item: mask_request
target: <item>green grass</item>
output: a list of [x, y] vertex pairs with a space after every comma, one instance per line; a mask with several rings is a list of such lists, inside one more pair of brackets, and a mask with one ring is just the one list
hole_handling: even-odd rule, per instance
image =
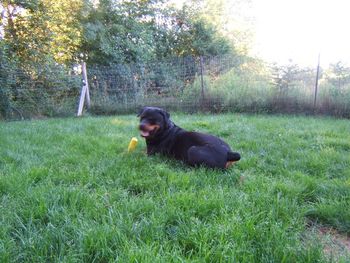
[[[127, 155], [126, 150], [131, 137], [137, 135], [137, 118], [131, 115], [99, 118], [61, 119], [0, 123], [0, 262], [253, 262], [319, 262], [326, 261], [321, 242], [308, 228], [309, 221], [334, 228], [345, 234], [350, 234], [350, 121], [327, 118], [233, 115], [186, 115], [174, 114], [173, 120], [183, 128], [212, 133], [224, 138], [233, 148], [242, 154], [242, 160], [230, 170], [224, 171], [190, 168], [179, 162], [159, 156], [149, 157], [145, 156], [145, 143], [141, 140], [135, 152]], [[344, 253], [342, 261], [349, 260]]]

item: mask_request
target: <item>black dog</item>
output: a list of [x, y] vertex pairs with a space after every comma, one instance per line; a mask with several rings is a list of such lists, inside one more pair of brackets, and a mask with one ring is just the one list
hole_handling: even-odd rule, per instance
[[182, 160], [193, 166], [202, 165], [213, 168], [227, 168], [234, 162], [240, 160], [240, 154], [236, 152], [232, 152], [228, 144], [227, 144], [216, 136], [195, 132], [189, 132], [175, 125], [170, 119], [170, 114], [161, 108], [151, 107], [145, 107], [139, 112], [140, 122], [139, 128], [142, 137], [146, 138], [147, 152], [150, 155], [158, 153], [173, 157], [179, 160]]

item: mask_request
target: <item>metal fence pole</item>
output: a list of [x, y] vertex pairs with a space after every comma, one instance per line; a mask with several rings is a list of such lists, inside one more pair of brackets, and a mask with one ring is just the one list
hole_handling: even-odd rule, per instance
[[200, 68], [201, 84], [201, 95], [203, 102], [205, 98], [204, 87], [203, 71], [203, 58], [204, 57], [200, 56]]
[[314, 97], [314, 103], [313, 105], [315, 111], [316, 109], [317, 100], [318, 86], [319, 77], [320, 63], [320, 53], [318, 56], [318, 62], [316, 76], [315, 88]]

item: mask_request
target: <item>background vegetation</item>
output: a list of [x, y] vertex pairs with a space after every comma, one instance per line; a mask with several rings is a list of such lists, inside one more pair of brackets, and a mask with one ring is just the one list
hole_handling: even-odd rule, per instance
[[[200, 3], [196, 1], [180, 10], [171, 7], [166, 1], [158, 0], [127, 1], [105, 0], [98, 1], [80, 0], [69, 1], [65, 0], [52, 1], [38, 0], [20, 1], [7, 0], [1, 2], [0, 47], [0, 65], [1, 97], [0, 112], [2, 117], [9, 118], [13, 115], [19, 114], [25, 117], [27, 113], [34, 116], [39, 113], [31, 110], [39, 105], [43, 105], [41, 101], [36, 100], [37, 96], [50, 97], [52, 101], [61, 102], [62, 94], [55, 95], [56, 91], [53, 82], [58, 83], [60, 90], [67, 91], [65, 96], [77, 100], [77, 86], [71, 84], [73, 75], [79, 73], [76, 67], [83, 59], [90, 66], [112, 65], [130, 63], [144, 63], [154, 60], [177, 56], [187, 56], [212, 55], [229, 53], [236, 54], [234, 46], [217, 31], [214, 26], [198, 14], [201, 12]], [[51, 110], [40, 111], [40, 115], [46, 115]], [[19, 96], [18, 93], [24, 93], [28, 96]], [[55, 80], [57, 75], [64, 77]], [[47, 72], [46, 67], [53, 70]], [[36, 101], [29, 105], [29, 101]], [[47, 101], [44, 105], [51, 105]], [[41, 85], [36, 85], [39, 81]], [[40, 74], [42, 78], [38, 79]]]
[[[46, 0], [30, 0], [26, 1], [6, 0], [0, 4], [0, 118], [5, 119], [73, 115], [76, 110], [81, 84], [80, 61], [87, 62], [92, 85], [93, 103], [92, 113], [110, 113], [129, 110], [143, 104], [156, 103], [170, 108], [191, 110], [269, 112], [286, 112], [323, 113], [346, 117], [350, 115], [349, 102], [350, 68], [340, 62], [321, 70], [319, 92], [315, 109], [313, 102], [316, 74], [315, 69], [300, 68], [292, 62], [288, 65], [268, 65], [259, 59], [248, 57], [252, 35], [249, 26], [249, 19], [239, 11], [242, 5], [242, 1], [231, 1], [231, 7], [226, 1], [198, 0], [187, 1], [181, 9], [173, 7], [168, 0], [141, 0], [129, 1], [107, 0], [94, 1], [90, 0], [59, 0], [54, 2]], [[219, 57], [219, 63], [209, 65], [212, 57]], [[229, 58], [232, 62], [221, 62], [221, 58]], [[204, 59], [204, 65], [200, 65], [200, 58]], [[201, 99], [204, 88], [206, 97]]]

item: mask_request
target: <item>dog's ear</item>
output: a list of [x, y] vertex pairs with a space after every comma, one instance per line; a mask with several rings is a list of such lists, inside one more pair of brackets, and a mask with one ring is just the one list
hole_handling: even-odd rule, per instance
[[166, 119], [170, 119], [170, 115], [169, 112], [168, 112], [164, 110], [162, 110], [163, 114]]
[[137, 115], [137, 117], [140, 117], [147, 107], [144, 107], [140, 109]]
[[165, 127], [166, 129], [170, 127], [172, 122], [171, 122], [170, 118], [170, 114], [166, 111], [162, 109], [160, 109], [160, 112], [164, 119]]
[[162, 109], [161, 108], [161, 113], [164, 117], [165, 119], [169, 119], [170, 118], [170, 114], [166, 111]]

